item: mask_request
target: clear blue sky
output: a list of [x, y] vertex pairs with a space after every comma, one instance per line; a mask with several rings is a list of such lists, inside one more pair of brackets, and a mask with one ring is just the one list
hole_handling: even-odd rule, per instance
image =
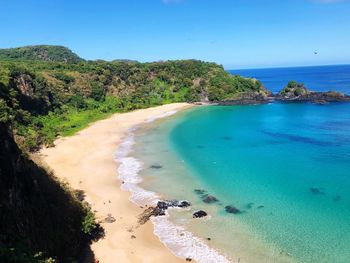
[[[350, 63], [350, 1], [338, 0], [55, 0], [0, 0], [0, 48], [37, 44], [57, 44], [67, 46], [84, 58], [89, 59], [104, 59], [108, 60], [125, 58], [143, 61], [153, 61], [171, 59], [183, 59], [192, 58], [216, 62], [222, 64], [227, 68], [237, 68], [332, 64], [341, 64]], [[316, 56], [313, 51], [319, 52]]]

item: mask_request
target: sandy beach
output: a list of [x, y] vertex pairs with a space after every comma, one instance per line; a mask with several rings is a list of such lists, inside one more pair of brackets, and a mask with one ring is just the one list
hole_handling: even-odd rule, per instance
[[137, 221], [137, 217], [144, 210], [129, 201], [130, 193], [120, 189], [121, 182], [117, 179], [117, 165], [112, 156], [130, 128], [143, 123], [150, 118], [170, 111], [183, 109], [192, 106], [186, 103], [177, 103], [151, 108], [120, 114], [115, 114], [109, 118], [95, 123], [71, 137], [60, 138], [55, 143], [55, 147], [42, 149], [40, 153], [42, 159], [54, 172], [58, 178], [67, 182], [72, 188], [84, 191], [86, 195], [85, 200], [89, 202], [98, 220], [103, 221], [109, 214], [117, 220], [112, 223], [101, 223], [106, 233], [105, 238], [93, 243], [91, 248], [100, 263], [131, 262], [184, 262], [184, 259], [176, 258], [159, 240], [153, 233], [153, 226], [150, 221], [140, 227]]

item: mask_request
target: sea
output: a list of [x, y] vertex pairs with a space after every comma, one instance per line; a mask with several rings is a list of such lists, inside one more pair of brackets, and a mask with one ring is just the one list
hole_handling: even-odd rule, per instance
[[[197, 106], [178, 112], [170, 112], [150, 118], [146, 124], [132, 129], [116, 153], [116, 160], [120, 163], [118, 175], [124, 182], [122, 188], [132, 193], [130, 200], [140, 205], [155, 205], [158, 200], [189, 200], [191, 207], [184, 209], [179, 208], [169, 209], [167, 215], [153, 218], [154, 232], [171, 251], [180, 257], [206, 263], [217, 262], [262, 263], [282, 262], [325, 263], [350, 263], [350, 103], [334, 103], [323, 105], [308, 103], [271, 103], [258, 105], [216, 106]], [[310, 89], [323, 91], [329, 87], [346, 93], [350, 92], [350, 66], [328, 66], [307, 68], [230, 71], [234, 73], [259, 79], [268, 88], [276, 92], [290, 80], [303, 81]], [[207, 212], [208, 216], [201, 218], [193, 218], [193, 213], [200, 210]]]

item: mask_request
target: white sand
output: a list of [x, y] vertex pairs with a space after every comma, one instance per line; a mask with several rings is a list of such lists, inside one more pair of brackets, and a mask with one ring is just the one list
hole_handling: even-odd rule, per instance
[[[97, 122], [73, 136], [59, 139], [55, 143], [56, 147], [43, 149], [40, 154], [43, 160], [55, 173], [57, 177], [69, 183], [72, 188], [83, 190], [86, 195], [86, 199], [92, 206], [98, 220], [103, 220], [109, 213], [117, 220], [113, 223], [101, 223], [106, 233], [105, 238], [93, 243], [91, 248], [100, 263], [141, 262], [160, 262], [165, 263], [184, 262], [184, 259], [177, 258], [165, 247], [153, 233], [153, 225], [149, 222], [139, 227], [137, 221], [137, 216], [142, 213], [142, 209], [129, 201], [129, 193], [120, 189], [121, 182], [117, 179], [117, 165], [113, 159], [113, 155], [119, 144], [127, 133], [128, 129], [136, 125], [141, 124], [151, 117], [175, 110], [179, 110], [191, 106], [186, 103], [175, 103], [147, 109], [138, 110], [130, 113], [116, 114], [105, 120]], [[130, 238], [133, 234], [137, 238]]]

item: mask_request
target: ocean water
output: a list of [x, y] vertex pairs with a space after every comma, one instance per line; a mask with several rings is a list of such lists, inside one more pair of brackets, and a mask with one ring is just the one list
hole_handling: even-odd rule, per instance
[[[200, 262], [223, 262], [230, 261], [243, 263], [270, 262], [291, 262], [320, 263], [327, 262], [350, 263], [350, 104], [344, 103], [323, 105], [303, 104], [273, 104], [246, 106], [202, 106], [189, 109], [164, 119], [157, 119], [131, 133], [117, 156], [122, 163], [122, 179], [126, 182], [123, 187], [133, 192], [132, 201], [142, 204], [155, 202], [159, 199], [187, 199], [193, 204], [190, 209], [171, 209], [168, 216], [154, 218], [155, 232], [166, 245], [178, 256], [195, 258]], [[206, 204], [194, 189], [204, 190], [219, 200], [211, 204]], [[192, 213], [201, 209], [207, 211], [209, 216], [203, 219], [192, 219]], [[236, 207], [241, 213], [231, 214], [224, 211], [227, 204]]]
[[258, 79], [270, 90], [275, 93], [282, 89], [291, 79], [305, 84], [310, 89], [316, 91], [324, 91], [335, 90], [346, 94], [350, 94], [350, 65], [333, 65], [331, 66], [320, 66], [306, 67], [284, 68], [255, 69], [237, 70], [229, 70], [230, 73], [237, 74], [247, 77], [253, 77]]

